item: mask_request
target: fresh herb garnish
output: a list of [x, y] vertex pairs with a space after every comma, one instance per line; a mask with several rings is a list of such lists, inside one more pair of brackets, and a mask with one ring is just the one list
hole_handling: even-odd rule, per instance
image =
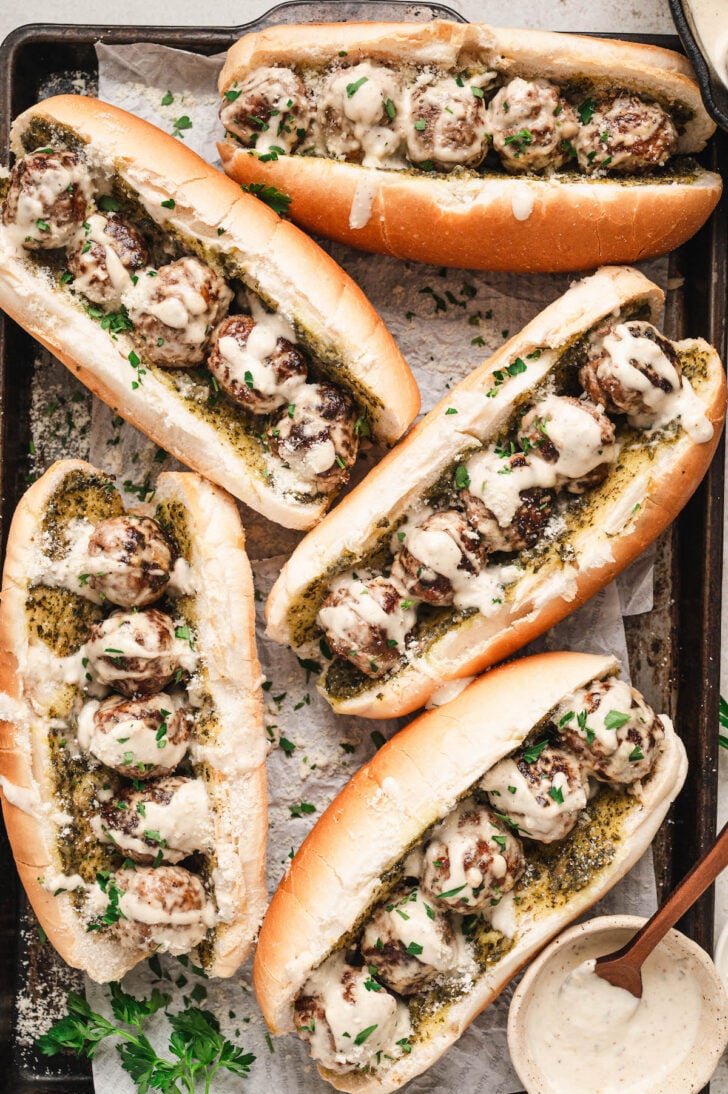
[[155, 988], [149, 997], [140, 999], [123, 991], [117, 982], [110, 985], [112, 1010], [115, 1021], [111, 1021], [93, 1011], [87, 1001], [75, 992], [68, 993], [67, 1014], [38, 1039], [37, 1045], [43, 1055], [52, 1056], [67, 1050], [92, 1060], [100, 1043], [111, 1037], [118, 1037], [122, 1042], [116, 1046], [121, 1059], [121, 1065], [138, 1086], [139, 1094], [145, 1094], [152, 1090], [167, 1094], [181, 1094], [182, 1090], [192, 1092], [197, 1088], [210, 1092], [212, 1079], [217, 1071], [225, 1070], [241, 1078], [247, 1077], [255, 1057], [221, 1035], [218, 1021], [210, 1012], [196, 1009], [174, 1014], [165, 1012], [172, 1029], [168, 1047], [172, 1059], [161, 1057], [144, 1032], [145, 1019], [168, 1006], [172, 999]]
[[292, 200], [290, 196], [279, 190], [274, 186], [267, 186], [262, 183], [251, 183], [240, 186], [243, 191], [256, 197], [272, 208], [274, 212], [281, 216], [285, 216], [288, 212]]
[[630, 714], [612, 710], [606, 714], [604, 724], [606, 729], [611, 730], [617, 730], [627, 723], [630, 719]]
[[549, 743], [547, 738], [544, 739], [532, 745], [523, 752], [523, 760], [529, 764], [534, 763], [540, 756]]

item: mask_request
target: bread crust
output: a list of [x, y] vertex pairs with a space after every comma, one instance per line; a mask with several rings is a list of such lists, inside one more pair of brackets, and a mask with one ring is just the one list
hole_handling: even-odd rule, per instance
[[[374, 680], [354, 697], [338, 699], [329, 695], [323, 678], [318, 687], [337, 712], [382, 719], [409, 713], [424, 705], [439, 686], [451, 680], [476, 674], [506, 657], [580, 606], [639, 555], [671, 522], [696, 489], [714, 454], [725, 415], [725, 376], [717, 353], [700, 339], [677, 343], [679, 349], [696, 349], [707, 355], [706, 376], [697, 389], [713, 427], [713, 439], [699, 445], [683, 432], [673, 442], [658, 444], [643, 474], [624, 482], [601, 506], [596, 523], [571, 536], [577, 558], [575, 566], [546, 565], [519, 584], [517, 593], [492, 617], [476, 613], [459, 623], [391, 678]], [[377, 522], [386, 521], [389, 528], [468, 446], [498, 434], [516, 400], [548, 374], [546, 354], [509, 382], [508, 390], [495, 399], [485, 398], [493, 373], [518, 357], [525, 359], [536, 349], [563, 347], [609, 314], [631, 303], [644, 303], [654, 320], [662, 305], [662, 292], [639, 272], [628, 268], [605, 268], [576, 284], [452, 390], [341, 504], [295, 549], [272, 589], [266, 607], [269, 636], [280, 642], [292, 645], [295, 621], [291, 610], [319, 576], [347, 568], [342, 560], [362, 558], [378, 539]], [[458, 416], [445, 414], [454, 406]]]
[[[514, 750], [528, 734], [569, 692], [617, 671], [617, 662], [609, 656], [563, 652], [535, 655], [491, 670], [446, 705], [424, 713], [389, 740], [340, 792], [305, 840], [271, 902], [261, 930], [254, 965], [254, 989], [266, 1020], [275, 1034], [293, 1030], [291, 1005], [312, 969], [318, 966], [375, 899], [380, 877], [497, 761]], [[637, 792], [634, 809], [627, 815], [615, 858], [580, 891], [570, 895], [567, 906], [539, 909], [537, 916], [519, 918], [515, 946], [480, 978], [468, 995], [453, 1004], [435, 1030], [413, 1043], [412, 1052], [378, 1075], [320, 1073], [339, 1090], [391, 1092], [430, 1066], [458, 1037], [540, 947], [596, 901], [626, 873], [648, 847], [685, 778], [687, 765], [684, 748], [667, 718], [665, 745], [649, 778]]]
[[[292, 196], [291, 215], [304, 228], [361, 249], [445, 266], [525, 272], [570, 271], [654, 257], [680, 245], [704, 223], [721, 197], [721, 177], [700, 167], [692, 178], [676, 182], [600, 180], [561, 178], [484, 176], [463, 177], [382, 170], [324, 158], [288, 155], [263, 163], [230, 138], [217, 145], [225, 171], [238, 182], [275, 185]], [[679, 154], [699, 152], [716, 128], [703, 107], [691, 67], [683, 56], [655, 46], [524, 29], [495, 28], [482, 24], [459, 24], [436, 20], [427, 24], [329, 24], [273, 27], [245, 37], [231, 47], [219, 81], [221, 95], [258, 65], [325, 65], [345, 49], [350, 64], [367, 57], [386, 62], [463, 67], [475, 59], [510, 76], [518, 75], [559, 80], [587, 80], [643, 93], [668, 105], [681, 104], [692, 116], [679, 135]], [[362, 204], [371, 211], [363, 227], [361, 214], [350, 224], [352, 209]]]
[[[252, 575], [245, 551], [244, 535], [235, 502], [219, 488], [192, 473], [162, 473], [157, 482], [156, 501], [183, 506], [190, 534], [189, 562], [196, 582], [197, 647], [204, 659], [207, 686], [218, 719], [214, 750], [194, 760], [206, 777], [207, 795], [213, 806], [215, 849], [218, 870], [211, 883], [219, 906], [224, 904], [227, 918], [217, 926], [208, 975], [230, 977], [251, 950], [266, 904], [265, 861], [267, 806], [261, 675], [255, 644], [255, 617]], [[117, 979], [154, 951], [128, 947], [103, 934], [87, 932], [67, 892], [54, 896], [42, 883], [43, 875], [63, 873], [56, 845], [64, 821], [55, 807], [47, 746], [49, 720], [28, 668], [31, 641], [26, 602], [46, 508], [51, 498], [70, 474], [98, 475], [96, 468], [82, 460], [64, 460], [53, 465], [24, 495], [14, 515], [9, 534], [0, 607], [0, 729], [0, 769], [3, 817], [21, 880], [43, 930], [65, 961], [100, 982]], [[236, 636], [234, 658], [228, 638], [231, 632]]]
[[[14, 121], [11, 144], [16, 155], [23, 155], [22, 135], [34, 120], [61, 125], [79, 136], [102, 171], [114, 171], [142, 197], [153, 219], [172, 230], [177, 229], [245, 271], [249, 283], [291, 320], [295, 318], [314, 340], [335, 356], [331, 379], [356, 393], [370, 411], [372, 433], [384, 444], [391, 445], [400, 437], [420, 409], [417, 385], [386, 327], [360, 289], [316, 244], [266, 206], [212, 168], [180, 141], [118, 108], [80, 96], [58, 96], [34, 106]], [[56, 289], [26, 260], [15, 255], [0, 224], [0, 306], [58, 358], [98, 396], [172, 454], [271, 519], [291, 528], [309, 528], [327, 507], [329, 498], [301, 499], [275, 491], [222, 429], [192, 412], [149, 369], [138, 389], [131, 390], [132, 373], [127, 358], [131, 345], [122, 334], [114, 342], [69, 294]], [[160, 204], [171, 197], [176, 205], [170, 210]]]

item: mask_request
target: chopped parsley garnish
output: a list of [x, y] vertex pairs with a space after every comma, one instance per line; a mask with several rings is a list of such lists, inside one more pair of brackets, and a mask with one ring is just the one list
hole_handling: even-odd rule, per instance
[[117, 212], [120, 210], [121, 206], [119, 201], [110, 195], [101, 195], [97, 202], [99, 208], [104, 211], [109, 212]]
[[385, 109], [387, 114], [390, 119], [394, 119], [396, 115], [396, 108], [394, 102], [389, 98], [385, 100]]
[[454, 476], [455, 486], [459, 489], [464, 489], [470, 486], [471, 481], [467, 466], [464, 464], [460, 464], [456, 467]]
[[295, 805], [289, 806], [290, 814], [292, 818], [299, 818], [305, 815], [309, 815], [316, 812], [317, 806], [307, 802], [302, 802]]
[[563, 804], [564, 800], [562, 788], [558, 787], [551, 787], [548, 792], [548, 795], [558, 804]]
[[445, 412], [446, 415], [453, 415], [458, 413], [457, 409], [453, 407], [448, 407]]
[[412, 956], [419, 956], [423, 951], [424, 947], [420, 944], [413, 941], [408, 944], [406, 948], [407, 953]]
[[350, 98], [362, 87], [364, 83], [368, 82], [368, 77], [364, 76], [358, 80], [346, 85], [346, 93], [348, 98]]
[[172, 197], [161, 202], [161, 206], [165, 208], [172, 209], [176, 208], [176, 202]]
[[271, 208], [280, 216], [285, 216], [288, 212], [292, 200], [290, 196], [279, 190], [274, 186], [261, 183], [250, 183], [241, 185], [241, 190], [258, 198]]
[[163, 106], [167, 106], [172, 104], [174, 100], [174, 96], [172, 95], [171, 91], [168, 90], [163, 96], [159, 103]]
[[591, 120], [596, 110], [596, 102], [591, 98], [586, 98], [577, 108], [577, 112], [581, 122], [584, 126]]
[[628, 758], [630, 762], [635, 762], [644, 759], [644, 755], [639, 745], [636, 745], [632, 750]]
[[183, 131], [191, 129], [193, 124], [188, 115], [183, 115], [174, 122], [173, 127], [172, 135], [181, 139], [183, 139], [182, 134]]
[[540, 756], [549, 743], [548, 738], [545, 738], [540, 741], [532, 745], [523, 752], [523, 760], [529, 764], [534, 763]]
[[627, 723], [630, 719], [630, 714], [612, 710], [606, 714], [604, 724], [606, 729], [611, 730], [617, 730]]
[[377, 1023], [366, 1028], [356, 1035], [354, 1039], [354, 1044], [357, 1046], [363, 1045], [373, 1032], [379, 1027]]
[[457, 895], [465, 889], [467, 888], [467, 883], [455, 888], [439, 894], [435, 894], [438, 899], [448, 899]]

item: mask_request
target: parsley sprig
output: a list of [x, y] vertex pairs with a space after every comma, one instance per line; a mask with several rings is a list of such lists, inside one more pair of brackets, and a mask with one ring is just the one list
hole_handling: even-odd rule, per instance
[[124, 1069], [137, 1084], [139, 1094], [156, 1091], [166, 1094], [194, 1094], [201, 1081], [205, 1094], [210, 1094], [212, 1081], [218, 1070], [225, 1070], [242, 1078], [247, 1077], [255, 1056], [222, 1037], [217, 1020], [209, 1011], [193, 1010], [166, 1015], [173, 1031], [168, 1042], [172, 1059], [160, 1057], [143, 1031], [144, 1019], [169, 1005], [170, 997], [154, 989], [150, 997], [139, 999], [123, 991], [118, 983], [111, 983], [111, 1005], [115, 1023], [95, 1012], [80, 994], [69, 992], [66, 1015], [37, 1040], [38, 1047], [45, 1056], [53, 1056], [66, 1049], [92, 1060], [100, 1043], [109, 1037], [120, 1037], [122, 1042], [116, 1046]]
[[[724, 697], [720, 695], [719, 716], [719, 723], [721, 728], [728, 730], [728, 703]], [[719, 743], [721, 747], [728, 749], [728, 736], [721, 733], [719, 736]]]

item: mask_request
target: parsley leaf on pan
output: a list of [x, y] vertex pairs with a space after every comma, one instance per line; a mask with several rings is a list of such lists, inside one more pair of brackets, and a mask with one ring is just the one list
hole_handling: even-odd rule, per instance
[[[719, 718], [720, 728], [728, 730], [728, 703], [724, 697], [720, 695]], [[728, 749], [728, 736], [721, 733], [719, 736], [719, 743], [721, 747]]]
[[43, 1054], [49, 1056], [68, 1050], [91, 1059], [101, 1041], [109, 1037], [119, 1037], [122, 1043], [116, 1045], [122, 1066], [136, 1083], [140, 1094], [154, 1090], [167, 1094], [194, 1094], [199, 1080], [207, 1094], [212, 1092], [212, 1080], [217, 1070], [225, 1070], [244, 1079], [256, 1057], [221, 1036], [218, 1020], [208, 1011], [192, 1010], [166, 1015], [172, 1028], [168, 1048], [172, 1059], [160, 1057], [143, 1031], [144, 1020], [170, 1003], [170, 997], [154, 989], [150, 997], [139, 999], [123, 991], [118, 983], [111, 983], [111, 1008], [117, 1024], [93, 1011], [85, 999], [76, 993], [68, 993], [67, 1014], [38, 1039], [37, 1044]]

